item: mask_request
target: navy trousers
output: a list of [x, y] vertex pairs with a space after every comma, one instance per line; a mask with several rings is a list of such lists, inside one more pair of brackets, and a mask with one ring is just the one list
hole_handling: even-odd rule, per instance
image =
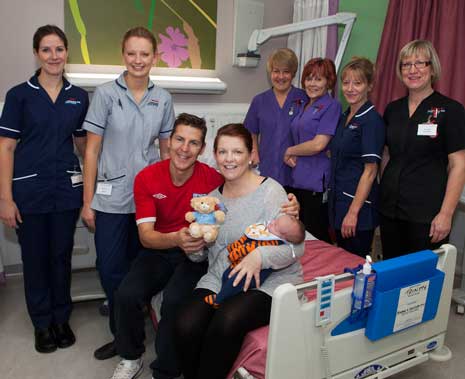
[[346, 250], [363, 258], [371, 254], [372, 249], [372, 245], [374, 233], [374, 229], [361, 231], [357, 230], [354, 237], [347, 238], [343, 238], [340, 230], [335, 230], [337, 242], [338, 246]]
[[41, 214], [22, 214], [22, 222], [17, 230], [18, 239], [21, 249], [21, 254], [23, 265], [25, 296], [29, 315], [35, 328], [40, 329], [48, 328], [52, 324], [59, 324], [68, 322], [72, 308], [70, 292], [71, 276], [71, 260], [74, 234], [77, 220], [79, 215], [79, 209], [66, 211]]
[[128, 272], [131, 264], [141, 247], [138, 235], [138, 232], [134, 214], [113, 214], [96, 211], [96, 223], [95, 242], [97, 258], [96, 265], [100, 278], [101, 284], [107, 297], [109, 309], [109, 324], [111, 332], [115, 334], [116, 329], [115, 325], [114, 310], [114, 294], [123, 279]]

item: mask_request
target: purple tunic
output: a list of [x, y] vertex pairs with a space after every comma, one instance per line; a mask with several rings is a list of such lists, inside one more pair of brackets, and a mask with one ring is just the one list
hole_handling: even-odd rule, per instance
[[[299, 112], [291, 124], [292, 146], [311, 140], [318, 134], [333, 136], [335, 133], [341, 113], [341, 105], [337, 100], [326, 94], [304, 110], [304, 106], [300, 107]], [[301, 156], [297, 157], [297, 164], [292, 171], [292, 187], [319, 192], [324, 192], [329, 184], [330, 174], [330, 160], [327, 155], [327, 147], [324, 150], [317, 154], [310, 156]]]
[[291, 169], [283, 161], [285, 151], [292, 143], [290, 132], [290, 125], [292, 121], [296, 116], [300, 107], [307, 101], [307, 95], [303, 90], [292, 87], [282, 108], [280, 108], [272, 88], [255, 96], [247, 113], [244, 123], [245, 127], [253, 134], [259, 135], [259, 141], [260, 171], [261, 175], [271, 177], [284, 186], [291, 185]]

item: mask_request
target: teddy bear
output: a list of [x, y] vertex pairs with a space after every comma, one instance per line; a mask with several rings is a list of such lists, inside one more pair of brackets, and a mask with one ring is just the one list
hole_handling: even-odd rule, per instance
[[221, 208], [220, 199], [210, 196], [194, 194], [193, 198], [191, 200], [191, 207], [195, 210], [186, 213], [185, 218], [190, 223], [189, 230], [192, 237], [197, 238], [203, 237], [204, 241], [208, 243], [215, 241], [218, 235], [219, 224], [223, 224], [225, 217], [225, 212]]

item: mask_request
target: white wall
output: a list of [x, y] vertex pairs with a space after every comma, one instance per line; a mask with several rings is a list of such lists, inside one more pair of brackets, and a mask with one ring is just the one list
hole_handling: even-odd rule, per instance
[[[12, 86], [23, 81], [31, 76], [36, 67], [32, 53], [32, 36], [37, 27], [49, 23], [55, 24], [62, 27], [64, 23], [64, 0], [0, 0], [0, 34], [2, 50], [0, 57], [0, 65], [2, 72], [0, 76], [0, 101], [4, 101], [6, 91]], [[228, 91], [222, 95], [198, 95], [176, 94], [174, 98], [175, 102], [189, 103], [210, 102], [249, 102], [255, 94], [262, 91], [269, 86], [265, 68], [266, 59], [262, 59], [258, 68], [242, 68], [232, 67], [232, 49], [234, 14], [234, 0], [218, 0], [216, 67], [217, 75], [228, 84]], [[264, 19], [264, 28], [288, 23], [292, 21], [292, 8], [293, 0], [266, 0]], [[269, 41], [261, 50], [262, 57], [266, 58], [273, 49], [286, 46], [287, 39], [283, 37]]]

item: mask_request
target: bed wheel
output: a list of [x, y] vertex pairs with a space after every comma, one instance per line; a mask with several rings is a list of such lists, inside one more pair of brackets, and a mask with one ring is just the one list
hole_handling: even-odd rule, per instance
[[436, 362], [445, 362], [451, 359], [452, 357], [452, 353], [450, 349], [446, 346], [444, 345], [439, 348], [429, 352], [428, 355], [430, 359]]
[[99, 312], [101, 315], [102, 316], [109, 316], [109, 313], [108, 300], [103, 301], [99, 307]]
[[456, 313], [462, 315], [464, 315], [465, 313], [465, 305], [459, 304], [457, 304], [456, 307]]

